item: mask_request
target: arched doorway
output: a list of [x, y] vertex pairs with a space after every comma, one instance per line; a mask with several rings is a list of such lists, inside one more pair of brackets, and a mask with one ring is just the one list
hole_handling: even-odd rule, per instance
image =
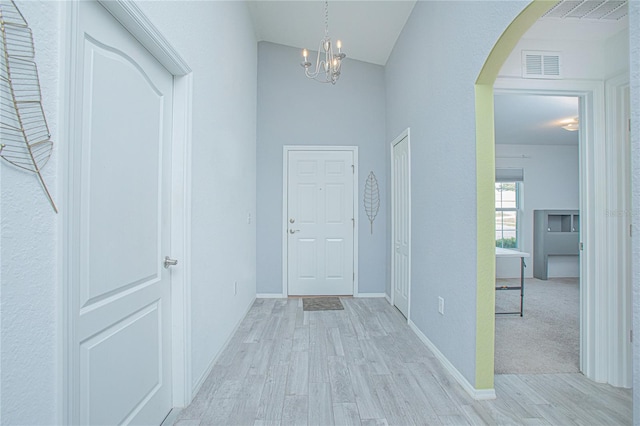
[[[586, 88], [576, 93], [583, 97], [583, 106], [589, 113], [585, 120], [584, 129], [590, 139], [583, 147], [584, 160], [582, 166], [586, 171], [583, 207], [585, 223], [589, 218], [589, 226], [584, 228], [585, 250], [582, 255], [584, 281], [581, 290], [581, 369], [587, 377], [600, 382], [608, 382], [618, 386], [610, 367], [611, 363], [616, 362], [608, 349], [613, 343], [621, 348], [613, 351], [621, 352], [630, 345], [615, 324], [607, 322], [610, 315], [621, 307], [623, 300], [615, 300], [616, 284], [609, 284], [612, 268], [603, 259], [610, 248], [611, 243], [607, 241], [607, 220], [604, 216], [603, 206], [607, 205], [606, 191], [616, 191], [615, 182], [607, 182], [606, 169], [615, 168], [615, 163], [605, 159], [605, 130], [604, 91], [602, 87]], [[556, 3], [536, 0], [526, 7], [504, 32], [487, 59], [476, 82], [476, 150], [478, 241], [477, 274], [478, 278], [477, 359], [476, 388], [492, 387], [494, 368], [493, 364], [495, 289], [494, 235], [492, 235], [494, 216], [493, 194], [495, 165], [493, 88], [500, 69], [507, 58], [526, 31]]]

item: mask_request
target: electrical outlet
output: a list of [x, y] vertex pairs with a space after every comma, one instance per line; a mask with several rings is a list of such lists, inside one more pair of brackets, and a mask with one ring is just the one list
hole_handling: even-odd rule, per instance
[[438, 312], [442, 315], [444, 315], [444, 298], [440, 297], [438, 297]]
[[235, 281], [234, 284], [234, 296], [237, 295], [237, 281]]

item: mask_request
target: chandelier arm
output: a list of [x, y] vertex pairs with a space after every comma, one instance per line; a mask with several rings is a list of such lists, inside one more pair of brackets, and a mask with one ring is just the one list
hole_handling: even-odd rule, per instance
[[[346, 56], [341, 50], [341, 43], [339, 39], [337, 43], [338, 54], [334, 54], [333, 45], [329, 36], [328, 11], [328, 0], [325, 0], [325, 37], [321, 40], [317, 51], [317, 55], [314, 70], [312, 70], [313, 64], [308, 59], [308, 51], [303, 48], [303, 55], [304, 61], [300, 64], [305, 70], [305, 76], [318, 82], [335, 84], [340, 76], [341, 62]], [[324, 54], [324, 59], [320, 60], [322, 51]]]

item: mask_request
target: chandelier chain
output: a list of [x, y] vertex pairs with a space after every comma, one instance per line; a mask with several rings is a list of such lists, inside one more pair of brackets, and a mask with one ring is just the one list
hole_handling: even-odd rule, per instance
[[325, 37], [328, 37], [329, 32], [328, 25], [328, 0], [325, 0]]

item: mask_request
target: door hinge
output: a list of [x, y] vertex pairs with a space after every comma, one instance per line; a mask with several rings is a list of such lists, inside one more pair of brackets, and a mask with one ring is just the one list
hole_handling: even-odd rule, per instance
[[355, 174], [355, 165], [352, 164], [351, 166], [352, 168], [352, 174]]
[[355, 282], [355, 272], [353, 272], [352, 277], [352, 281]]
[[585, 243], [581, 242], [579, 244], [579, 250], [582, 251], [584, 250], [584, 244]]
[[352, 225], [355, 230], [355, 218], [351, 218], [352, 222]]

